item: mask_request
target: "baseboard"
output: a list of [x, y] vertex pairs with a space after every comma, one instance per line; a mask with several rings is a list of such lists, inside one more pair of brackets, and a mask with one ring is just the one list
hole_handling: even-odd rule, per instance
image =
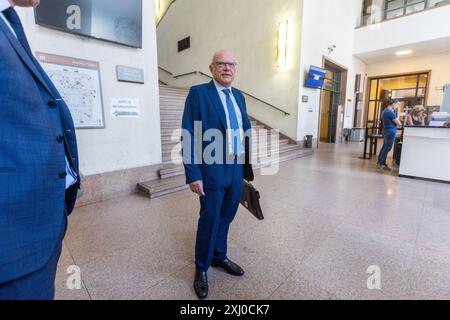
[[84, 177], [82, 195], [77, 200], [76, 207], [84, 206], [98, 202], [112, 199], [118, 197], [123, 196], [137, 192], [137, 183], [144, 181], [154, 180], [159, 179], [158, 172], [162, 167], [161, 163], [157, 165], [147, 166], [94, 175]]

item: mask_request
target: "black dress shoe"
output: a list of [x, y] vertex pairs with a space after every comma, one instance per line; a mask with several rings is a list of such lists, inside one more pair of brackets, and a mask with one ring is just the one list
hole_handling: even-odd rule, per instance
[[194, 282], [194, 289], [199, 299], [204, 299], [207, 297], [208, 293], [208, 284], [207, 273], [197, 268], [196, 267], [196, 272]]
[[228, 274], [235, 276], [242, 276], [244, 275], [244, 271], [240, 266], [233, 262], [228, 259], [227, 259], [223, 261], [217, 261], [217, 260], [212, 262], [212, 266], [217, 268], [221, 268], [225, 270]]

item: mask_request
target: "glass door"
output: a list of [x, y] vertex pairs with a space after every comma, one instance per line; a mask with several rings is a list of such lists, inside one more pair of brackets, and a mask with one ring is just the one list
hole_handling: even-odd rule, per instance
[[337, 127], [339, 108], [341, 97], [341, 86], [342, 72], [337, 70], [332, 69], [326, 66], [326, 72], [322, 94], [321, 109], [320, 138], [321, 142], [336, 143], [337, 139]]
[[381, 123], [381, 112], [396, 99], [400, 101], [401, 105], [398, 114], [401, 122], [403, 121], [414, 106], [419, 105], [425, 106], [428, 87], [428, 83], [429, 73], [417, 73], [419, 74], [404, 75], [374, 78], [370, 80], [369, 87], [369, 100], [367, 108], [367, 115], [366, 126], [369, 128], [375, 127], [380, 129]]

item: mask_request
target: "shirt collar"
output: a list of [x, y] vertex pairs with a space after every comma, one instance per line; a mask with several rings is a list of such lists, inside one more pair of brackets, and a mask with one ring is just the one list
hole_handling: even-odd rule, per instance
[[222, 85], [219, 83], [214, 79], [213, 80], [213, 81], [218, 92], [223, 92], [224, 89], [228, 89], [232, 94], [231, 86], [227, 88]]
[[11, 8], [11, 5], [9, 1], [5, 0], [0, 0], [0, 12], [1, 12], [9, 8], [10, 6]]
[[10, 23], [4, 15], [3, 11], [4, 11], [12, 6], [11, 5], [7, 0], [0, 0], [0, 19], [2, 19], [10, 30], [11, 30], [12, 34], [17, 38], [17, 36], [15, 32]]

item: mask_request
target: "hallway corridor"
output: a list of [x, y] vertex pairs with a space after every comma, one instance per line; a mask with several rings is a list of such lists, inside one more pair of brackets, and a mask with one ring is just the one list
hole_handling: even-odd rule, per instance
[[[254, 184], [261, 192], [263, 211], [267, 220], [258, 221], [241, 207], [230, 231], [229, 257], [241, 265], [246, 271], [245, 277], [237, 279], [215, 269], [209, 271], [210, 299], [450, 299], [450, 185], [400, 178], [378, 171], [374, 161], [365, 161], [358, 158], [362, 153], [362, 146], [357, 144], [322, 145], [314, 156], [282, 163], [276, 176], [257, 176]], [[72, 213], [58, 269], [56, 299], [196, 299], [192, 285], [194, 273], [194, 249], [196, 225], [199, 207], [198, 199], [188, 191], [150, 200], [137, 194], [78, 208]], [[80, 290], [65, 289], [69, 265], [80, 266], [83, 283]], [[367, 289], [368, 269], [371, 265], [379, 267], [381, 272], [381, 290]]]

